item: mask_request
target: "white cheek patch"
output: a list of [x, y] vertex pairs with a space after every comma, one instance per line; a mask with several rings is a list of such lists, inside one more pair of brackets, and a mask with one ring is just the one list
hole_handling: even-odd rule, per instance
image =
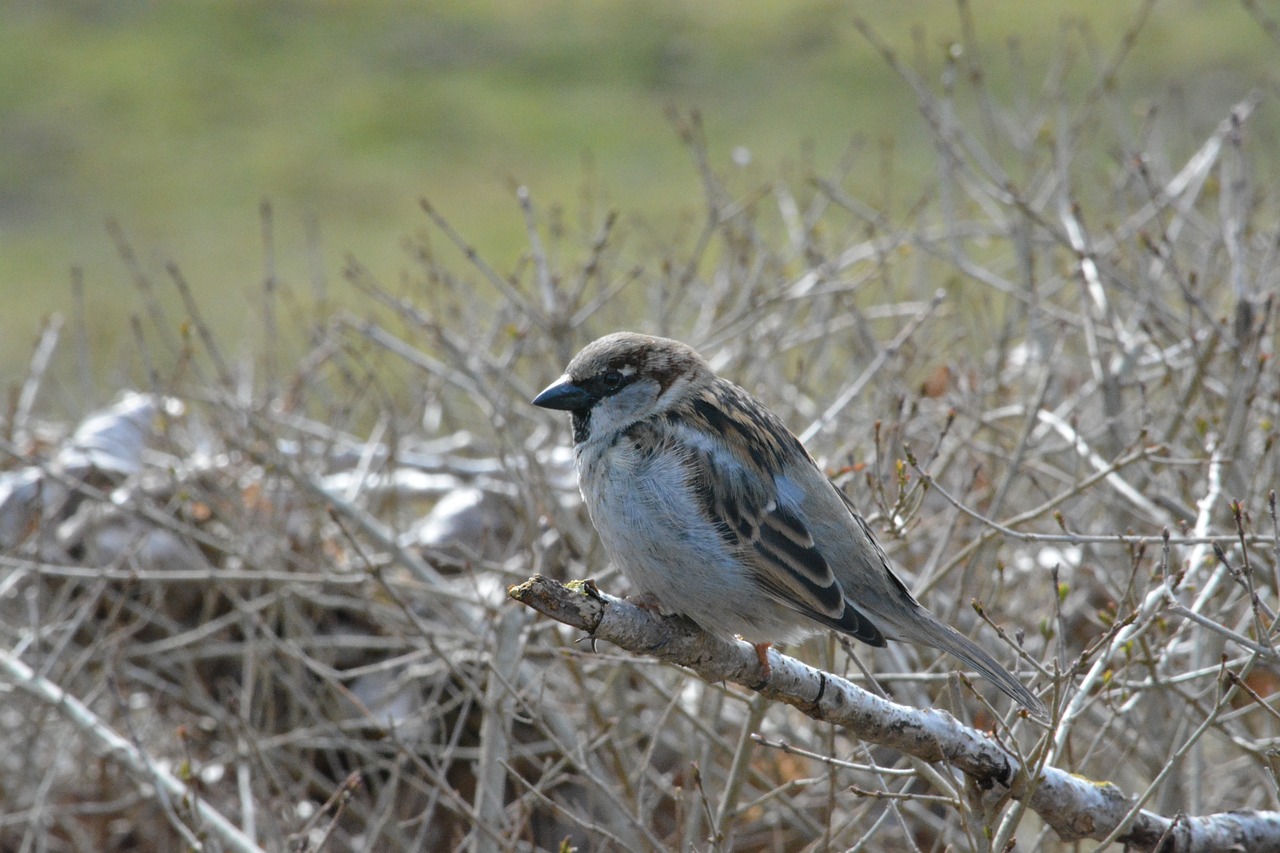
[[676, 404], [683, 396], [683, 389], [689, 385], [689, 380], [687, 376], [680, 376], [671, 383], [658, 398], [653, 412], [658, 413], [664, 412]]
[[591, 429], [593, 437], [602, 438], [610, 435], [649, 415], [652, 410], [657, 390], [657, 384], [650, 380], [641, 380], [630, 384], [613, 394], [597, 402], [591, 410]]

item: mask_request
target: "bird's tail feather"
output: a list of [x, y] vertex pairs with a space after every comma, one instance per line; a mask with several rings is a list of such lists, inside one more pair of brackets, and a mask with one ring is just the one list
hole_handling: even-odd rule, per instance
[[978, 645], [954, 629], [924, 611], [924, 619], [912, 619], [910, 633], [903, 632], [904, 639], [925, 644], [945, 652], [982, 673], [987, 680], [1041, 721], [1049, 721], [1050, 717], [1047, 707], [1020, 681]]

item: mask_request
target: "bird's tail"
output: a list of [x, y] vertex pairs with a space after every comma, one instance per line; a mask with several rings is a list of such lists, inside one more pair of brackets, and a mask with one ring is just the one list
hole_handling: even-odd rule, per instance
[[911, 620], [910, 630], [902, 632], [901, 637], [911, 642], [922, 643], [947, 653], [982, 673], [987, 680], [1041, 721], [1048, 722], [1050, 717], [1047, 707], [1021, 682], [984, 650], [972, 641], [921, 608], [916, 619]]

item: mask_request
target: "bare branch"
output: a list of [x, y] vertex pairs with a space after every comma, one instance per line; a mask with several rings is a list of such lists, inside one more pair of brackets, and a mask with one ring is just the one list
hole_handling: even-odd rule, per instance
[[56, 709], [85, 736], [95, 743], [105, 756], [120, 763], [136, 775], [139, 785], [155, 783], [161, 785], [167, 795], [194, 808], [203, 824], [201, 828], [210, 831], [232, 850], [242, 853], [262, 853], [263, 848], [228, 820], [192, 789], [132, 743], [108, 726], [84, 704], [7, 652], [0, 650], [0, 670], [10, 682]]
[[1114, 836], [1116, 840], [1141, 850], [1172, 850], [1182, 853], [1216, 853], [1280, 845], [1280, 812], [1237, 812], [1196, 817], [1167, 818], [1145, 810], [1138, 811], [1123, 832], [1113, 833], [1129, 809], [1130, 798], [1109, 782], [1095, 782], [1053, 767], [1041, 768], [1037, 776], [1029, 776], [1025, 764], [993, 738], [961, 724], [944, 711], [913, 709], [876, 696], [847, 681], [770, 649], [771, 678], [762, 683], [755, 651], [748, 643], [717, 638], [678, 617], [663, 617], [600, 591], [590, 580], [565, 584], [538, 575], [508, 590], [510, 597], [556, 620], [587, 632], [594, 641], [607, 641], [634, 653], [645, 654], [688, 668], [708, 683], [728, 681], [754, 690], [767, 699], [793, 706], [814, 719], [846, 728], [863, 741], [893, 748], [928, 762], [944, 762], [964, 772], [979, 790], [1004, 789], [1015, 800], [1023, 800], [1066, 841]]

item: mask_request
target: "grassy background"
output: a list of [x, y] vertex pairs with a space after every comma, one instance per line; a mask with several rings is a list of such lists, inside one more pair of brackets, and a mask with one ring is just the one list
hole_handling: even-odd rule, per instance
[[[381, 1], [324, 10], [307, 3], [130, 4], [12, 4], [0, 29], [0, 259], [0, 376], [9, 387], [22, 375], [42, 316], [70, 308], [71, 267], [84, 269], [90, 350], [99, 382], [117, 385], [139, 299], [103, 223], [116, 219], [148, 272], [164, 283], [164, 262], [178, 262], [217, 330], [235, 334], [255, 307], [263, 275], [259, 204], [274, 205], [279, 273], [287, 286], [324, 280], [341, 299], [343, 258], [350, 252], [383, 281], [395, 282], [405, 264], [404, 240], [428, 225], [415, 201], [427, 196], [499, 270], [511, 269], [527, 243], [512, 186], [527, 184], [537, 204], [577, 210], [614, 207], [661, 243], [684, 231], [705, 206], [695, 167], [664, 112], [670, 107], [702, 111], [713, 161], [728, 164], [735, 149], [751, 153], [745, 176], [786, 174], [806, 160], [823, 172], [854, 139], [863, 140], [848, 188], [881, 208], [908, 198], [931, 176], [933, 156], [908, 90], [853, 26], [861, 14], [906, 61], [937, 74], [963, 24], [950, 2], [838, 3], [517, 2], [484, 0], [417, 7]], [[1120, 81], [1139, 125], [1146, 103], [1163, 98], [1166, 119], [1196, 139], [1253, 85], [1273, 85], [1278, 48], [1239, 2], [1167, 0], [1150, 9]], [[1055, 65], [1073, 55], [1116, 53], [1126, 28], [1149, 11], [1139, 3], [1104, 0], [1044, 5], [1004, 0], [971, 4], [988, 85], [998, 96], [1035, 101]], [[1081, 89], [1095, 84], [1092, 60], [1070, 63], [1068, 85]], [[1264, 109], [1258, 132], [1277, 132], [1274, 111]], [[1114, 160], [1124, 152], [1101, 145], [1093, 155]]]

